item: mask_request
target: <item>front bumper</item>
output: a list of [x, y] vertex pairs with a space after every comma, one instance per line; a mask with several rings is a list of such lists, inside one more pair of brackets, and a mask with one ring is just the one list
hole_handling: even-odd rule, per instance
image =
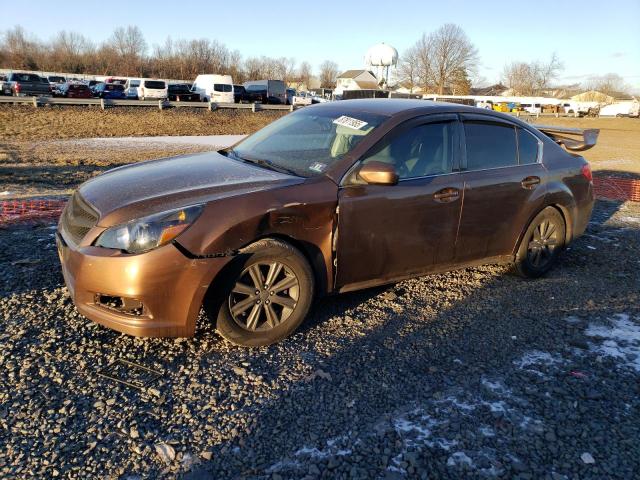
[[[197, 319], [205, 293], [216, 275], [231, 258], [227, 257], [205, 259], [191, 259], [184, 256], [172, 243], [146, 253], [136, 255], [124, 254], [118, 251], [91, 246], [72, 246], [59, 232], [56, 237], [65, 282], [78, 311], [88, 318], [102, 325], [130, 335], [150, 337], [184, 337], [193, 336]], [[100, 300], [106, 296], [138, 301], [142, 306], [136, 313], [128, 313], [104, 305]]]

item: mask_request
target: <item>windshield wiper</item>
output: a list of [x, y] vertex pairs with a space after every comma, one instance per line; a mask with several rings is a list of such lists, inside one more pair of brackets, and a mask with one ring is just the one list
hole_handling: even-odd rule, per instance
[[276, 164], [268, 160], [263, 159], [251, 158], [238, 155], [233, 149], [228, 151], [225, 153], [229, 154], [238, 159], [245, 162], [258, 165], [268, 169], [282, 173], [288, 174], [296, 176], [301, 176], [297, 172], [292, 169]]

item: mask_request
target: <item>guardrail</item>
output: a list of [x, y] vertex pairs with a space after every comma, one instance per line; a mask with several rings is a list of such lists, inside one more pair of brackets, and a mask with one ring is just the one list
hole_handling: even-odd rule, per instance
[[257, 103], [246, 104], [204, 102], [186, 102], [162, 100], [141, 100], [107, 99], [96, 98], [84, 99], [52, 97], [45, 96], [35, 97], [8, 97], [0, 96], [0, 104], [24, 104], [36, 107], [47, 105], [97, 106], [103, 109], [110, 107], [153, 107], [162, 110], [166, 108], [179, 108], [183, 107], [192, 108], [205, 108], [211, 111], [222, 109], [251, 110], [252, 112], [272, 110], [292, 111], [302, 106], [284, 105], [273, 105]]

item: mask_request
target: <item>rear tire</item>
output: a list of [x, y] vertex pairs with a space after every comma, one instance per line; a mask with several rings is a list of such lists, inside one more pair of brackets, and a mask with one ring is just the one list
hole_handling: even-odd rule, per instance
[[216, 318], [216, 327], [220, 335], [233, 344], [249, 347], [266, 346], [286, 338], [298, 328], [306, 316], [312, 303], [314, 290], [314, 278], [313, 273], [305, 257], [296, 249], [283, 241], [272, 239], [265, 239], [257, 242], [243, 250], [229, 267], [221, 284], [214, 286], [218, 300], [205, 305], [209, 318]]
[[545, 207], [532, 221], [528, 227], [519, 245], [515, 263], [516, 271], [522, 276], [528, 278], [539, 278], [552, 268], [565, 244], [566, 226], [563, 217], [559, 211], [552, 207]]

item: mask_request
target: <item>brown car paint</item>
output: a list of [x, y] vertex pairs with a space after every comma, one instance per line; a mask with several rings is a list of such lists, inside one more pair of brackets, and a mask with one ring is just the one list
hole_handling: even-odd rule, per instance
[[[586, 227], [594, 201], [592, 185], [579, 173], [585, 159], [567, 153], [548, 137], [513, 117], [459, 105], [407, 100], [374, 100], [339, 101], [305, 108], [334, 110], [336, 117], [366, 111], [389, 116], [346, 156], [329, 167], [323, 175], [307, 178], [283, 174], [233, 160], [215, 152], [145, 162], [112, 170], [82, 185], [77, 193], [99, 213], [99, 220], [76, 245], [61, 219], [58, 233], [59, 249], [65, 280], [80, 313], [97, 322], [125, 333], [143, 336], [192, 336], [195, 331], [195, 323], [207, 290], [216, 288], [220, 273], [242, 249], [261, 238], [274, 237], [288, 241], [304, 253], [316, 275], [318, 294], [346, 291], [473, 264], [513, 260], [518, 243], [530, 220], [545, 206], [554, 205], [562, 211], [567, 224], [567, 242], [580, 235]], [[403, 180], [396, 185], [371, 185], [358, 178], [359, 160], [381, 140], [414, 121], [434, 115], [457, 115], [472, 114], [501, 119], [529, 130], [543, 142], [543, 163], [474, 172], [461, 172]], [[138, 255], [92, 246], [104, 229], [137, 218], [194, 204], [204, 204], [203, 212], [193, 225], [169, 244]], [[97, 294], [138, 300], [145, 307], [136, 315], [115, 310], [97, 301]], [[532, 176], [541, 178], [539, 184], [523, 186], [522, 181]]]

